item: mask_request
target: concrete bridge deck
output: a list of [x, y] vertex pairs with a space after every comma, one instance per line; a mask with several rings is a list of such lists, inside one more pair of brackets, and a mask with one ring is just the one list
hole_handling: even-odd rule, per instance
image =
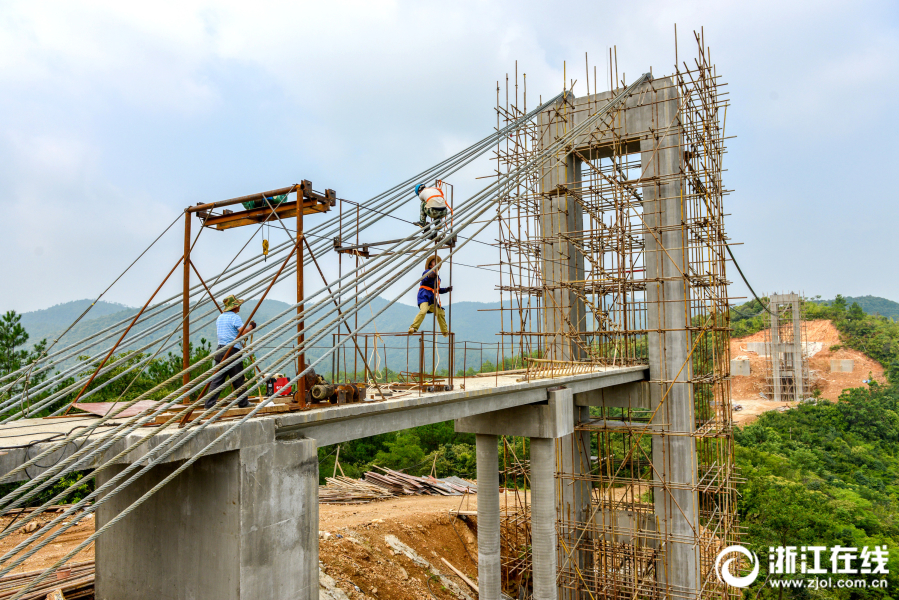
[[[587, 374], [519, 382], [520, 375], [504, 375], [496, 377], [466, 378], [465, 388], [446, 392], [417, 394], [382, 400], [255, 417], [242, 424], [212, 447], [207, 454], [238, 450], [242, 447], [274, 442], [276, 438], [313, 439], [319, 447], [389, 432], [537, 403], [546, 400], [548, 388], [564, 386], [576, 394], [643, 380], [647, 377], [647, 368], [643, 366], [607, 367]], [[76, 428], [87, 426], [99, 417], [86, 415], [47, 419], [24, 419], [0, 426], [0, 475], [9, 472]], [[194, 455], [235, 423], [231, 420], [212, 424], [164, 461], [171, 462], [183, 460]], [[79, 466], [80, 470], [94, 468], [153, 431], [143, 426], [114, 443], [100, 458]], [[154, 436], [153, 440], [117, 461], [125, 465], [140, 460], [153, 448], [185, 430], [169, 428]], [[40, 464], [54, 464], [77, 451], [87, 440], [82, 438], [56, 453]], [[15, 476], [16, 481], [27, 480], [43, 470], [37, 466]], [[109, 428], [101, 427], [89, 437], [93, 440], [106, 434]], [[127, 419], [111, 419], [109, 425], [122, 424]]]

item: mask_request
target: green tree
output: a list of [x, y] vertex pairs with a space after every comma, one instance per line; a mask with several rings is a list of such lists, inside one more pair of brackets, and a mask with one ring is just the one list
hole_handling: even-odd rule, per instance
[[831, 305], [837, 312], [841, 312], [845, 311], [847, 304], [846, 300], [841, 294], [837, 294]]
[[29, 354], [26, 349], [18, 349], [29, 340], [29, 335], [21, 324], [21, 316], [14, 311], [9, 310], [0, 319], [0, 375], [5, 375], [18, 369], [25, 363]]
[[[14, 311], [7, 311], [0, 319], [0, 376], [6, 375], [34, 362], [43, 354], [47, 347], [47, 340], [44, 339], [34, 345], [31, 351], [23, 347], [30, 337], [21, 323], [21, 316]], [[27, 378], [21, 378], [20, 382], [9, 391], [13, 394], [20, 392], [27, 383], [29, 389], [41, 382], [47, 377], [48, 371], [37, 373], [32, 372]], [[33, 403], [34, 398], [29, 398], [27, 404]]]
[[849, 320], [858, 321], [862, 320], [865, 316], [865, 313], [857, 302], [853, 302], [849, 309], [847, 317]]
[[374, 464], [396, 470], [402, 470], [414, 475], [427, 468], [425, 464], [425, 452], [421, 447], [420, 437], [412, 430], [405, 430], [397, 433], [394, 439], [386, 443], [386, 450], [379, 451], [375, 457]]

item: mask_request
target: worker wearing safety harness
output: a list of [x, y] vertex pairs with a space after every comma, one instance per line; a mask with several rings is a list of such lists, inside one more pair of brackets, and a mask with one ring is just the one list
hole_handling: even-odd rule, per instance
[[421, 281], [417, 297], [417, 303], [419, 307], [419, 311], [409, 329], [410, 334], [417, 332], [428, 312], [434, 313], [444, 338], [448, 336], [448, 328], [444, 311], [440, 303], [439, 295], [452, 291], [452, 286], [441, 288], [436, 256], [430, 256], [426, 263], [426, 270]]
[[427, 220], [430, 216], [433, 220], [433, 227], [434, 231], [440, 228], [442, 221], [446, 216], [448, 211], [446, 200], [442, 190], [437, 187], [427, 187], [423, 184], [418, 184], [415, 188], [415, 193], [421, 201], [420, 216], [419, 221], [414, 223], [420, 227], [425, 228], [428, 224]]

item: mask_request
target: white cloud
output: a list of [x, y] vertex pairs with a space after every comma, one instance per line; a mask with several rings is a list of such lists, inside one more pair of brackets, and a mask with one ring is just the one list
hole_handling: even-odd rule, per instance
[[[41, 212], [40, 221], [4, 222], [0, 251], [23, 256], [13, 268], [21, 282], [38, 269], [51, 274], [53, 283], [2, 289], [0, 303], [23, 310], [89, 295], [102, 288], [118, 265], [135, 256], [188, 203], [243, 194], [305, 177], [359, 201], [484, 136], [495, 124], [496, 83], [518, 66], [522, 84], [527, 73], [528, 106], [560, 90], [563, 59], [580, 95], [586, 92], [585, 51], [598, 74], [600, 91], [608, 88], [608, 48], [617, 45], [619, 74], [632, 79], [652, 66], [656, 75], [670, 72], [674, 57], [673, 23], [678, 22], [680, 59], [693, 55], [692, 31], [702, 25], [734, 104], [728, 112], [728, 131], [741, 136], [731, 143], [726, 181], [738, 191], [730, 200], [729, 230], [745, 247], [747, 266], [765, 277], [802, 279], [796, 285], [828, 295], [830, 274], [812, 263], [778, 271], [754, 247], [796, 252], [822, 234], [837, 236], [839, 222], [853, 223], [840, 246], [869, 249], [872, 256], [885, 255], [886, 224], [897, 209], [875, 188], [873, 173], [889, 170], [896, 159], [890, 110], [899, 73], [895, 14], [886, 2], [637, 2], [620, 11], [592, 1], [552, 8], [541, 2], [255, 2], [183, 0], [176, 2], [5, 2], [0, 9], [0, 171], [0, 208], [18, 217]], [[846, 293], [878, 293], [899, 299], [899, 283], [875, 291], [863, 277], [848, 273], [839, 283]], [[871, 200], [872, 223], [845, 209], [854, 194]], [[149, 281], [168, 268], [169, 256], [163, 253], [142, 272]], [[232, 242], [222, 234], [209, 243], [208, 252], [229, 253]], [[820, 249], [822, 263], [844, 260], [837, 247]], [[458, 181], [457, 190], [480, 189], [473, 172]], [[795, 218], [808, 218], [819, 229], [796, 233]], [[137, 304], [145, 290], [137, 286], [119, 300]], [[31, 246], [44, 248], [42, 256], [22, 251]]]

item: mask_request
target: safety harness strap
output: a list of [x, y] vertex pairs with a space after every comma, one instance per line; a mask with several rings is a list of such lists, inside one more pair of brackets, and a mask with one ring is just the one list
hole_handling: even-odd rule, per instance
[[438, 306], [442, 308], [439, 291], [440, 285], [440, 279], [438, 275], [437, 280], [437, 290], [431, 288], [423, 284], [421, 284], [419, 289], [424, 289], [430, 291], [434, 294]]

